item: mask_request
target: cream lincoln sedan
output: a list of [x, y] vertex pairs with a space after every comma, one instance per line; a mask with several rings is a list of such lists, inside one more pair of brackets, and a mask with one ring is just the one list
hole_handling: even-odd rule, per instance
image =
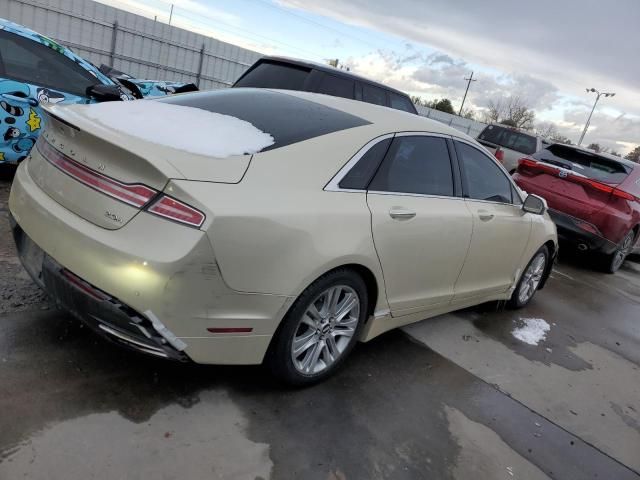
[[28, 158], [18, 167], [9, 201], [15, 240], [23, 265], [37, 283], [63, 307], [100, 334], [120, 344], [153, 356], [209, 364], [267, 364], [277, 376], [292, 384], [309, 384], [331, 375], [358, 341], [367, 341], [390, 329], [443, 313], [489, 301], [501, 300], [522, 308], [545, 283], [557, 251], [557, 235], [542, 199], [522, 192], [490, 154], [474, 140], [442, 124], [415, 115], [356, 101], [302, 92], [242, 88], [112, 104], [47, 108], [46, 128]]

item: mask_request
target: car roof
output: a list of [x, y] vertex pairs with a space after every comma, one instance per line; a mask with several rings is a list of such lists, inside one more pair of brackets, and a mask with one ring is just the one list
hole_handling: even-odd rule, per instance
[[301, 91], [269, 89], [276, 92], [301, 98], [328, 106], [365, 119], [379, 130], [381, 134], [386, 133], [406, 131], [426, 132], [453, 136], [473, 143], [484, 149], [475, 139], [459, 131], [440, 122], [407, 112], [356, 100], [316, 93]]
[[548, 143], [552, 143], [540, 136], [522, 129], [499, 123], [491, 123], [482, 129], [483, 131], [489, 127], [499, 127], [511, 131], [522, 134], [527, 135], [531, 137], [538, 138]]
[[263, 61], [268, 61], [289, 64], [317, 70], [329, 73], [329, 74], [358, 80], [398, 94], [408, 98], [409, 96], [405, 93], [401, 91], [357, 74], [344, 70], [333, 67], [333, 66], [307, 60], [283, 56], [263, 56], [256, 63]]

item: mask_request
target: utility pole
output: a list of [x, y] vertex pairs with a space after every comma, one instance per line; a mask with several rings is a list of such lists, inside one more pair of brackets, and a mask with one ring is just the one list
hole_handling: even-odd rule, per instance
[[171, 4], [170, 13], [169, 21], [168, 24], [171, 25], [172, 18], [174, 6], [174, 4]]
[[578, 146], [580, 146], [585, 136], [590, 125], [590, 121], [593, 113], [594, 113], [596, 106], [601, 96], [604, 95], [606, 99], [606, 97], [612, 97], [616, 94], [612, 92], [600, 92], [593, 88], [589, 88], [591, 89], [586, 89], [587, 93], [592, 92], [597, 94], [597, 96], [591, 111], [585, 124], [585, 126], [578, 142]]
[[477, 81], [477, 80], [472, 78], [474, 73], [472, 70], [470, 77], [468, 78], [463, 78], [468, 81], [466, 89], [461, 106], [458, 115], [461, 116], [461, 115], [466, 98], [470, 85], [472, 81]]

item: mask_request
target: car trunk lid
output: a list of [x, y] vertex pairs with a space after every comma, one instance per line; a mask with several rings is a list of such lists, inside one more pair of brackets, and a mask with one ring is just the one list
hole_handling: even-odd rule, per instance
[[29, 173], [40, 188], [56, 201], [89, 222], [108, 229], [118, 229], [125, 225], [159, 192], [163, 190], [170, 179], [184, 179], [228, 183], [239, 183], [247, 168], [251, 157], [247, 155], [213, 158], [188, 153], [134, 138], [103, 126], [83, 114], [81, 109], [48, 107], [45, 130], [39, 139], [28, 163]]

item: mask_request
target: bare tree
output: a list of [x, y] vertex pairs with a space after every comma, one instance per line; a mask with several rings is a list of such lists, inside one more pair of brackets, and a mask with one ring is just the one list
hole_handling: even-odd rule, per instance
[[476, 113], [473, 108], [469, 107], [462, 109], [461, 115], [464, 119], [465, 118], [472, 120], [475, 120], [476, 114]]
[[550, 138], [550, 139], [559, 134], [557, 128], [554, 123], [548, 122], [544, 122], [539, 124], [535, 127], [535, 131], [536, 135], [546, 138]]
[[503, 123], [507, 120], [507, 124], [514, 125], [515, 127], [528, 130], [533, 129], [533, 123], [535, 119], [535, 112], [527, 106], [526, 103], [520, 96], [517, 95], [495, 100], [490, 98], [487, 108], [484, 113], [483, 119], [488, 123]]
[[624, 157], [627, 159], [633, 161], [637, 163], [640, 163], [640, 146], [637, 146]]
[[549, 137], [553, 142], [558, 143], [562, 143], [568, 145], [572, 145], [572, 141], [567, 137], [561, 134], [557, 133]]

